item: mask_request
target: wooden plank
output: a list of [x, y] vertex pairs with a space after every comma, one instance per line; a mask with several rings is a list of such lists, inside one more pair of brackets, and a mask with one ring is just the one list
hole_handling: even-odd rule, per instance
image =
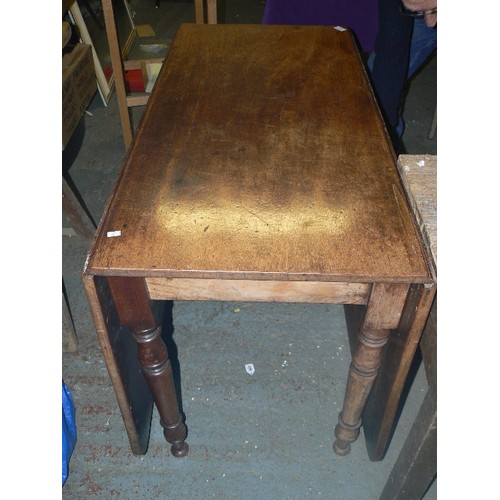
[[154, 30], [150, 24], [142, 24], [140, 25], [135, 25], [135, 28], [137, 32], [138, 37], [153, 37], [156, 35]]
[[420, 345], [426, 376], [429, 384], [437, 383], [437, 294], [436, 294], [424, 331], [421, 338]]
[[153, 398], [144, 378], [137, 354], [137, 345], [129, 329], [121, 326], [106, 278], [89, 276], [84, 273], [83, 282], [94, 323], [106, 366], [111, 379], [124, 422], [132, 451], [135, 455], [143, 455], [147, 451], [153, 406]]
[[[435, 296], [420, 341], [420, 347], [429, 387], [422, 405], [380, 497], [380, 500], [403, 500], [407, 498], [421, 499], [437, 473], [437, 389], [437, 296]], [[437, 280], [437, 192], [436, 188], [437, 170], [437, 157], [428, 155], [401, 155], [398, 160], [398, 168], [407, 195], [431, 261], [434, 279]], [[389, 362], [393, 362], [389, 350], [388, 357]]]
[[424, 365], [429, 385], [426, 395], [399, 455], [383, 490], [379, 500], [404, 500], [408, 498], [422, 498], [424, 494], [434, 479], [437, 473], [437, 334], [436, 328], [437, 314], [437, 295], [433, 303], [420, 343]]
[[151, 299], [186, 300], [204, 300], [274, 302], [295, 302], [351, 304], [365, 304], [370, 290], [370, 285], [357, 283], [312, 282], [281, 282], [237, 280], [212, 280], [181, 278], [174, 279], [154, 278], [147, 278], [146, 282]]
[[215, 0], [208, 0], [206, 1], [207, 5], [207, 23], [210, 24], [217, 24], [217, 1]]
[[390, 475], [379, 500], [396, 500], [421, 499], [436, 475], [437, 465], [436, 449], [437, 445], [437, 404], [436, 385], [432, 383], [427, 392], [414, 423], [404, 444], [400, 455]]
[[108, 81], [102, 67], [96, 50], [85, 23], [84, 19], [77, 2], [73, 1], [69, 11], [70, 15], [77, 26], [81, 37], [81, 41], [86, 44], [91, 45], [92, 49], [92, 54], [94, 65], [94, 69], [99, 89], [106, 105], [109, 99], [109, 96], [111, 92], [111, 88], [114, 77], [112, 76], [108, 83]]
[[124, 138], [125, 148], [127, 151], [131, 143], [133, 135], [131, 121], [126, 99], [127, 97], [122, 61], [122, 53], [120, 49], [120, 45], [117, 33], [117, 29], [112, 4], [112, 0], [102, 0], [102, 4], [108, 42], [113, 71], [114, 81], [119, 109], [120, 120]]
[[397, 164], [401, 179], [411, 207], [416, 219], [427, 249], [430, 251], [430, 257], [435, 279], [437, 279], [437, 167], [437, 156], [433, 155], [400, 155]]
[[398, 412], [400, 400], [408, 374], [411, 365], [435, 295], [435, 287], [430, 287], [412, 284], [398, 328], [392, 331], [385, 349], [380, 370], [363, 413], [363, 427], [369, 456], [372, 461], [378, 461], [383, 459], [385, 455], [396, 424], [396, 416]]
[[139, 93], [136, 95], [131, 95], [126, 97], [126, 103], [128, 107], [143, 106], [144, 104], [145, 106], [148, 101], [150, 94]]
[[142, 64], [146, 63], [147, 64], [152, 64], [163, 63], [164, 59], [162, 58], [152, 58], [150, 59], [138, 59], [140, 60], [132, 59], [123, 61], [123, 65], [125, 70], [136, 69], [141, 69], [142, 65]]
[[203, 24], [204, 22], [204, 9], [203, 0], [194, 0], [195, 10], [195, 22], [198, 24]]

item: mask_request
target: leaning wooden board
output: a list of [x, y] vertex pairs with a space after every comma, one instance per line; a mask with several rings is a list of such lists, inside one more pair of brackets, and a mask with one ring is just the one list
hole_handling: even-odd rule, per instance
[[[397, 460], [388, 478], [379, 500], [403, 500], [407, 498], [422, 498], [437, 473], [437, 308], [437, 296], [430, 312], [420, 343], [420, 347], [429, 386], [426, 395]], [[435, 279], [437, 279], [437, 157], [433, 155], [400, 155], [397, 166], [410, 204], [431, 257], [432, 267]]]
[[437, 156], [433, 155], [400, 155], [397, 164], [404, 188], [407, 194], [410, 205], [415, 215], [417, 222], [426, 245], [430, 251], [430, 255], [435, 279], [437, 276]]

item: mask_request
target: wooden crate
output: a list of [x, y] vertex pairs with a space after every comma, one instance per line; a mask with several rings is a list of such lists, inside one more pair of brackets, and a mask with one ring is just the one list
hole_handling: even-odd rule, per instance
[[62, 62], [62, 148], [65, 148], [85, 110], [88, 106], [97, 89], [96, 79], [92, 55], [91, 46], [86, 44], [77, 44], [63, 53]]

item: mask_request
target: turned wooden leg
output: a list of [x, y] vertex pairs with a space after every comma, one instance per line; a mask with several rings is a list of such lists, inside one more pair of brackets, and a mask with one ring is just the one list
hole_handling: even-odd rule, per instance
[[339, 421], [335, 428], [335, 434], [336, 440], [332, 446], [336, 454], [344, 456], [350, 452], [351, 444], [358, 438], [362, 422], [361, 417], [365, 405], [378, 373], [381, 363], [383, 348], [387, 342], [391, 329], [397, 328], [408, 290], [408, 284], [379, 284], [373, 285], [364, 322], [360, 332], [356, 349], [350, 366], [343, 407], [339, 417]]
[[108, 281], [121, 323], [130, 327], [138, 346], [138, 356], [143, 369], [144, 376], [152, 394], [160, 416], [160, 422], [164, 430], [165, 439], [171, 444], [171, 453], [177, 457], [182, 457], [188, 454], [189, 448], [185, 440], [187, 432], [178, 405], [171, 364], [165, 345], [161, 338], [161, 328], [152, 311], [143, 278], [127, 277], [109, 277]]
[[343, 409], [339, 415], [339, 422], [335, 428], [335, 435], [337, 439], [334, 443], [333, 448], [338, 455], [347, 455], [350, 451], [351, 447], [350, 443], [354, 442], [358, 437], [361, 424], [361, 415], [365, 404], [378, 372], [381, 363], [382, 349], [387, 342], [390, 330], [363, 330], [359, 333], [358, 346], [350, 366], [349, 374]]

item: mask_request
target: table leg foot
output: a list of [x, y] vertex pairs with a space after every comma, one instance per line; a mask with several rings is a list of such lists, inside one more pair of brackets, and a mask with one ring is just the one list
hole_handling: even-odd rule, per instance
[[336, 440], [333, 444], [333, 449], [336, 454], [341, 456], [345, 456], [349, 454], [351, 450], [351, 443], [355, 441], [358, 437], [360, 432], [361, 420], [360, 420], [354, 425], [349, 425], [344, 422], [342, 418], [342, 411], [339, 416], [339, 422], [335, 428], [335, 434]]
[[174, 443], [171, 448], [171, 452], [173, 456], [177, 458], [181, 458], [185, 456], [189, 453], [189, 445], [185, 442], [181, 442], [183, 443]]
[[166, 440], [168, 442], [172, 445], [171, 448], [171, 452], [174, 457], [179, 458], [183, 457], [187, 455], [189, 451], [189, 447], [185, 440], [187, 432], [186, 428], [181, 419], [176, 423], [172, 425], [165, 424], [161, 419], [160, 422], [164, 430], [163, 433]]

